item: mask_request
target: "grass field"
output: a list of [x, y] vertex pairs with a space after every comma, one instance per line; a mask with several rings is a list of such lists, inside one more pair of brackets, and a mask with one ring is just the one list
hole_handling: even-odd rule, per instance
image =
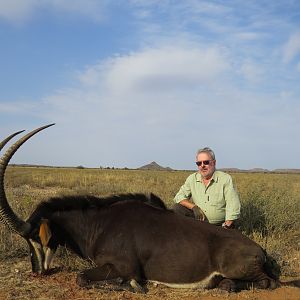
[[[183, 171], [159, 171], [88, 169], [66, 168], [46, 168], [9, 166], [7, 170], [5, 183], [8, 200], [15, 212], [25, 219], [29, 216], [37, 203], [50, 197], [73, 194], [91, 194], [99, 196], [106, 196], [111, 194], [130, 193], [140, 192], [145, 193], [151, 192], [162, 198], [168, 207], [172, 206], [174, 197], [180, 187], [191, 172]], [[247, 235], [260, 244], [277, 260], [281, 267], [283, 276], [294, 277], [300, 277], [300, 267], [299, 263], [300, 243], [300, 174], [267, 174], [233, 173], [232, 175], [242, 203], [242, 213], [240, 229]], [[5, 261], [9, 259], [21, 258], [28, 255], [27, 244], [20, 238], [6, 229], [4, 225], [0, 224], [0, 260]], [[77, 271], [85, 267], [87, 263], [77, 258], [66, 249], [60, 249], [56, 262], [65, 270]]]

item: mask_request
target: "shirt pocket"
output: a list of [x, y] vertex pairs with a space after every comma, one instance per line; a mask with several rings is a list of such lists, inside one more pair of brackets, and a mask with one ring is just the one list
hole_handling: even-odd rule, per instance
[[219, 207], [224, 205], [225, 203], [224, 197], [223, 193], [215, 193], [209, 197], [210, 199], [210, 205], [215, 206], [219, 206]]

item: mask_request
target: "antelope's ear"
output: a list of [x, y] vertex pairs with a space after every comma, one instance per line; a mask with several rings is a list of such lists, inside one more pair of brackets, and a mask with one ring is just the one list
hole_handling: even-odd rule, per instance
[[49, 225], [49, 221], [45, 219], [43, 219], [41, 223], [39, 231], [39, 235], [41, 242], [43, 246], [47, 246], [50, 239], [52, 235]]

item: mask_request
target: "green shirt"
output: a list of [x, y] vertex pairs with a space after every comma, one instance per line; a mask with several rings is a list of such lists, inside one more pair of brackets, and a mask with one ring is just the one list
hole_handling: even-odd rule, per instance
[[215, 171], [208, 186], [205, 186], [202, 180], [201, 174], [197, 172], [192, 174], [187, 178], [185, 183], [181, 187], [173, 200], [178, 203], [185, 199], [189, 199], [202, 209], [208, 219], [209, 223], [216, 224], [222, 223], [226, 220], [234, 220], [239, 218], [240, 214], [240, 203], [238, 195], [234, 188], [231, 176], [230, 175], [220, 171]]

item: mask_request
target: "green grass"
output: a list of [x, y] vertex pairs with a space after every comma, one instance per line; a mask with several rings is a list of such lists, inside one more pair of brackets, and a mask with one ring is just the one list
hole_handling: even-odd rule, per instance
[[[139, 192], [144, 193], [152, 192], [162, 198], [168, 207], [173, 206], [173, 198], [187, 177], [192, 172], [182, 171], [159, 171], [88, 169], [66, 168], [8, 167], [5, 182], [7, 195], [13, 210], [25, 219], [29, 216], [37, 203], [50, 197], [73, 194], [91, 194], [99, 196], [106, 196], [110, 194], [129, 193]], [[289, 262], [294, 254], [299, 251], [300, 205], [300, 174], [263, 174], [233, 173], [232, 175], [242, 203], [241, 223], [240, 228], [247, 235], [259, 243], [278, 260], [287, 274], [292, 274], [295, 267]], [[0, 223], [0, 258], [6, 258], [12, 256], [23, 256], [27, 251], [27, 246], [22, 239], [11, 233]], [[62, 251], [65, 262], [68, 261], [68, 252]]]

